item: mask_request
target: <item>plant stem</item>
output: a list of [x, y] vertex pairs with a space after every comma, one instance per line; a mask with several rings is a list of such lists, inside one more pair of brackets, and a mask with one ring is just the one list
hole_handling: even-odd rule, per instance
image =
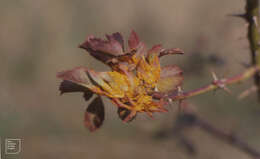
[[[260, 67], [259, 67], [254, 66], [249, 68], [242, 73], [232, 77], [226, 79], [214, 80], [212, 83], [197, 89], [186, 92], [181, 92], [168, 95], [167, 94], [167, 98], [169, 98], [173, 100], [173, 101], [178, 100], [186, 99], [187, 98], [201, 94], [220, 88], [226, 89], [226, 87], [224, 86], [228, 85], [241, 82], [255, 75], [260, 69]], [[159, 94], [158, 98], [160, 96]]]
[[[246, 8], [245, 6], [246, 12], [244, 17], [248, 23], [248, 32], [247, 34], [250, 46], [252, 60], [251, 60], [253, 65], [257, 65], [260, 66], [260, 46], [259, 48], [260, 43], [259, 24], [260, 26], [259, 13], [259, 0], [246, 0]], [[255, 83], [258, 89], [258, 98], [260, 101], [260, 76], [259, 74], [255, 74], [254, 79], [255, 77]]]

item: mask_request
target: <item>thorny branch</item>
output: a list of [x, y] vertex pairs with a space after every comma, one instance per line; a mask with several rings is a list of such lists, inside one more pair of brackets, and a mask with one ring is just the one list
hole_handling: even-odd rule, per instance
[[[260, 26], [259, 11], [259, 0], [247, 0], [245, 10], [246, 8], [246, 13], [241, 17], [245, 18], [248, 23], [248, 31], [247, 36], [249, 41], [251, 53], [252, 65], [260, 65], [260, 46], [259, 48], [260, 42], [260, 37], [259, 30]], [[260, 101], [260, 74], [255, 74], [254, 79], [255, 77], [255, 85], [257, 86], [258, 90], [258, 98]]]
[[[236, 76], [230, 78], [218, 80], [215, 74], [212, 75], [214, 79], [212, 83], [201, 88], [186, 92], [180, 92], [171, 94], [173, 95], [164, 96], [165, 98], [169, 98], [172, 100], [180, 100], [207, 92], [215, 89], [220, 88], [227, 90], [226, 85], [237, 83], [247, 79], [254, 75], [256, 88], [258, 92], [258, 98], [260, 101], [260, 76], [259, 72], [260, 68], [260, 37], [259, 30], [260, 26], [259, 5], [259, 0], [246, 0], [246, 13], [239, 16], [245, 19], [248, 23], [248, 31], [247, 36], [249, 41], [251, 54], [251, 59], [253, 67], [249, 68], [244, 72]], [[246, 153], [252, 157], [258, 159], [260, 159], [260, 152], [256, 150], [256, 149], [252, 147], [246, 142], [239, 138], [234, 134], [226, 132], [212, 125], [207, 121], [198, 117], [198, 115], [190, 111], [184, 111], [179, 117], [176, 124], [175, 128], [175, 132], [180, 132], [176, 134], [179, 134], [182, 129], [186, 127], [195, 126], [217, 138], [224, 141]]]
[[225, 87], [228, 85], [229, 85], [241, 82], [255, 75], [260, 69], [260, 67], [258, 66], [254, 66], [249, 68], [242, 73], [235, 76], [229, 78], [217, 79], [214, 73], [213, 76], [213, 82], [200, 88], [197, 88], [197, 89], [185, 92], [180, 91], [172, 93], [173, 94], [163, 94], [159, 93], [154, 95], [155, 98], [163, 98], [170, 99], [174, 101], [178, 100], [182, 100], [191, 97], [208, 92], [219, 88], [226, 90], [229, 90]]

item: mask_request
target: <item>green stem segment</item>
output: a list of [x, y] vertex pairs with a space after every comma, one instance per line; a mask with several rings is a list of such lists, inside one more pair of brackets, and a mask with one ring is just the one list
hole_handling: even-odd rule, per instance
[[[246, 0], [246, 8], [245, 19], [247, 20], [248, 24], [248, 34], [247, 34], [250, 46], [252, 61], [252, 65], [255, 65], [260, 66], [260, 37], [259, 30], [260, 26], [259, 11], [259, 0]], [[260, 101], [260, 74], [258, 73], [254, 75], [255, 79], [255, 83], [258, 89], [258, 98]]]

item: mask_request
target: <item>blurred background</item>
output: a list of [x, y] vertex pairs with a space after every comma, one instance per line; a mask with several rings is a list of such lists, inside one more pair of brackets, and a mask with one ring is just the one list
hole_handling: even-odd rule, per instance
[[[56, 78], [56, 73], [65, 70], [78, 66], [84, 66], [101, 71], [107, 69], [103, 64], [94, 60], [83, 50], [77, 46], [85, 40], [86, 36], [92, 34], [98, 37], [115, 32], [120, 32], [127, 38], [133, 28], [148, 47], [160, 43], [166, 48], [177, 47], [185, 50], [185, 55], [168, 56], [162, 60], [163, 65], [170, 64], [178, 64], [184, 71], [184, 90], [189, 90], [200, 87], [211, 82], [212, 78], [210, 72], [214, 71], [221, 77], [229, 77], [245, 69], [244, 64], [250, 64], [250, 56], [246, 34], [246, 23], [241, 19], [227, 16], [231, 14], [244, 13], [245, 0], [199, 0], [195, 1], [185, 0], [178, 1], [166, 0], [162, 1], [154, 0], [145, 1], [135, 0], [128, 1], [114, 0], [105, 1], [101, 0], [91, 1], [71, 0], [44, 0], [39, 1], [31, 0], [1, 0], [0, 5], [0, 134], [2, 139], [9, 138], [22, 138], [22, 152], [18, 155], [9, 156], [5, 155], [6, 158], [42, 159], [51, 158], [93, 158], [98, 159], [105, 158], [110, 159], [129, 158], [155, 158], [166, 159], [171, 158], [182, 159], [191, 158], [206, 159], [237, 158], [246, 159], [250, 157], [242, 152], [198, 129], [193, 129], [185, 134], [192, 140], [197, 152], [195, 156], [190, 156], [180, 144], [177, 138], [160, 135], [160, 133], [173, 127], [177, 112], [177, 103], [169, 107], [169, 113], [155, 114], [155, 119], [151, 119], [145, 115], [140, 115], [131, 124], [125, 124], [118, 118], [115, 107], [105, 98], [106, 112], [106, 118], [101, 129], [94, 133], [90, 133], [83, 125], [83, 115], [87, 104], [80, 93], [66, 94], [60, 97], [58, 89], [60, 80]], [[260, 116], [260, 108], [256, 100], [256, 95], [252, 95], [243, 100], [238, 100], [237, 96], [252, 85], [254, 81], [250, 80], [242, 84], [231, 86], [232, 94], [230, 95], [220, 90], [208, 93], [188, 99], [194, 106], [197, 112], [211, 123], [225, 130], [233, 132], [256, 148], [260, 148], [259, 124]]]

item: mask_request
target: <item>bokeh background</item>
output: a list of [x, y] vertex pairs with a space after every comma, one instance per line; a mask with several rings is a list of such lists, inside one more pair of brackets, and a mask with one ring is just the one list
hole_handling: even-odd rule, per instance
[[[103, 64], [94, 60], [83, 50], [78, 48], [78, 44], [82, 43], [88, 35], [92, 34], [101, 38], [107, 33], [120, 32], [127, 38], [132, 28], [138, 33], [141, 39], [150, 47], [154, 44], [162, 43], [165, 48], [176, 47], [185, 50], [185, 55], [168, 56], [162, 60], [164, 64], [178, 64], [184, 71], [184, 90], [189, 90], [200, 87], [212, 81], [210, 71], [214, 70], [220, 77], [228, 77], [245, 70], [244, 65], [250, 63], [250, 57], [246, 33], [246, 23], [241, 19], [227, 16], [231, 14], [243, 13], [245, 4], [244, 0], [199, 0], [195, 1], [185, 0], [166, 0], [162, 1], [154, 0], [131, 0], [127, 1], [117, 0], [98, 0], [94, 1], [68, 0], [0, 0], [0, 135], [2, 139], [9, 138], [22, 138], [22, 152], [18, 155], [9, 156], [2, 154], [7, 158], [41, 159], [52, 158], [96, 158], [118, 159], [123, 158], [159, 158], [163, 159], [174, 158], [180, 159], [193, 158], [206, 159], [235, 158], [246, 159], [250, 157], [225, 143], [216, 139], [208, 134], [197, 129], [187, 132], [187, 137], [192, 140], [196, 148], [197, 155], [191, 156], [185, 151], [176, 138], [170, 136], [160, 137], [159, 133], [172, 128], [177, 114], [177, 103], [171, 106], [168, 113], [156, 114], [155, 119], [151, 119], [145, 115], [139, 115], [136, 120], [128, 124], [123, 124], [116, 114], [116, 108], [105, 99], [106, 109], [106, 119], [102, 128], [95, 133], [91, 133], [83, 126], [83, 115], [87, 104], [80, 93], [66, 94], [60, 97], [58, 89], [60, 80], [55, 77], [57, 72], [79, 66], [84, 66], [98, 70], [107, 69]], [[255, 147], [260, 149], [259, 125], [260, 115], [260, 108], [256, 101], [256, 96], [252, 95], [243, 100], [238, 100], [237, 96], [244, 90], [253, 84], [252, 79], [242, 84], [230, 87], [233, 93], [229, 95], [223, 91], [211, 92], [189, 99], [199, 114], [216, 126], [235, 133]]]

